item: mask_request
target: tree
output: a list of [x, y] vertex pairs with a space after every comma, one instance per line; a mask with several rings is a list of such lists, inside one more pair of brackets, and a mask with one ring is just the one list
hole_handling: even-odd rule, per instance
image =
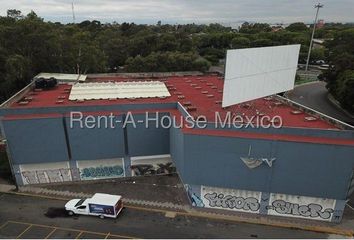
[[23, 17], [23, 16], [20, 10], [13, 9], [9, 9], [8, 11], [7, 9], [7, 17], [12, 18], [16, 20], [22, 19]]
[[287, 31], [294, 32], [302, 32], [307, 31], [310, 29], [302, 22], [296, 22], [291, 24], [287, 27], [286, 28]]
[[269, 39], [258, 39], [254, 41], [251, 44], [252, 47], [261, 47], [272, 46], [273, 44], [273, 42]]
[[248, 38], [244, 37], [237, 37], [233, 39], [232, 38], [231, 44], [232, 48], [237, 49], [243, 48], [247, 48], [250, 47], [251, 42]]
[[347, 109], [354, 112], [354, 70], [348, 70], [346, 71], [345, 71], [339, 75], [336, 82], [335, 95], [342, 106]]
[[310, 59], [311, 61], [324, 60], [325, 58], [325, 49], [323, 48], [316, 48], [312, 50], [311, 53], [311, 59]]
[[240, 29], [239, 30], [240, 33], [253, 34], [259, 33], [262, 32], [270, 32], [272, 29], [269, 24], [261, 23], [257, 23], [251, 24], [247, 22], [246, 22], [242, 24]]

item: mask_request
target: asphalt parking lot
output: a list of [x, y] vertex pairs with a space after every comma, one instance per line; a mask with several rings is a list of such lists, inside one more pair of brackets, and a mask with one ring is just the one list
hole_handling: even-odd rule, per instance
[[170, 214], [172, 212], [158, 212], [147, 209], [131, 208], [124, 208], [122, 212], [117, 219], [112, 219], [108, 218], [102, 219], [90, 216], [69, 216], [64, 214], [65, 210], [63, 207], [66, 201], [11, 194], [0, 194], [0, 238], [25, 239], [66, 239], [83, 238], [88, 239], [93, 238], [97, 239], [114, 238], [148, 238], [152, 239], [161, 238], [230, 238], [277, 238], [281, 239], [286, 238], [325, 238], [330, 237], [328, 234], [308, 231], [261, 225], [227, 221]]
[[3, 238], [29, 239], [114, 239], [121, 238], [126, 239], [135, 238], [131, 236], [127, 236], [112, 234], [110, 232], [106, 233], [102, 232], [91, 231], [76, 229], [60, 227], [56, 227], [52, 226], [18, 221], [8, 221], [0, 226], [0, 237]]

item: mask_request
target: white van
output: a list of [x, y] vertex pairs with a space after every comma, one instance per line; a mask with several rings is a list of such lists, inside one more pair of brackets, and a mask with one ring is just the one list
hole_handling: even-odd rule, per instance
[[122, 198], [120, 195], [112, 195], [108, 194], [96, 193], [93, 197], [85, 199], [73, 199], [69, 201], [65, 204], [65, 208], [69, 215], [79, 214], [84, 215], [89, 215], [98, 216], [101, 218], [108, 217], [112, 218], [116, 218], [121, 211], [123, 207]]

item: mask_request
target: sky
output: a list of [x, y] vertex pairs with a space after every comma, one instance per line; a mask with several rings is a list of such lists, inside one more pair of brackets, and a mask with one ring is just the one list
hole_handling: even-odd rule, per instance
[[[74, 5], [76, 22], [80, 22], [86, 20], [98, 20], [102, 22], [130, 22], [150, 24], [154, 24], [160, 20], [164, 23], [174, 24], [177, 23], [222, 23], [226, 25], [244, 21], [274, 23], [283, 23], [302, 22], [309, 23], [313, 22], [315, 14], [314, 6], [319, 0], [212, 0], [131, 0], [127, 1], [117, 0], [74, 0]], [[16, 9], [21, 10], [24, 15], [33, 10], [41, 17], [48, 21], [68, 23], [73, 21], [72, 8], [72, 0], [0, 0], [0, 15], [5, 16], [7, 9]], [[327, 22], [354, 22], [354, 0], [321, 0], [325, 7], [320, 10], [319, 19], [323, 19]]]

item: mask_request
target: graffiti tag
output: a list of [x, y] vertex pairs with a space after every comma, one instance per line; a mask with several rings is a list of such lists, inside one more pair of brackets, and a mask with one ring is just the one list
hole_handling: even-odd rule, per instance
[[133, 172], [133, 175], [138, 176], [149, 175], [168, 174], [174, 173], [176, 172], [176, 168], [170, 163], [162, 164], [164, 163], [160, 163], [155, 166], [151, 164], [142, 164], [132, 165], [131, 168]]
[[45, 183], [62, 182], [71, 181], [72, 179], [71, 173], [71, 169], [52, 169], [50, 170], [45, 170], [29, 171], [25, 171], [21, 172], [22, 175], [24, 180], [24, 184], [32, 184]]
[[214, 192], [215, 193], [208, 193], [203, 196], [209, 201], [209, 206], [212, 207], [219, 207], [223, 208], [236, 209], [250, 211], [258, 211], [260, 207], [260, 203], [259, 203], [258, 199], [257, 199], [253, 197], [248, 197], [246, 198], [228, 195], [225, 196], [224, 194], [218, 194]]
[[122, 167], [118, 165], [114, 166], [105, 166], [93, 167], [85, 168], [81, 169], [81, 178], [86, 179], [94, 178], [111, 177], [118, 177], [124, 175], [124, 171]]
[[323, 208], [320, 204], [311, 203], [307, 205], [301, 205], [284, 201], [285, 200], [276, 200], [272, 202], [272, 205], [267, 207], [267, 209], [271, 209], [276, 211], [277, 213], [282, 214], [287, 214], [296, 216], [309, 217], [315, 218], [319, 217], [323, 219], [329, 219], [334, 211], [334, 210], [329, 208], [323, 210]]

